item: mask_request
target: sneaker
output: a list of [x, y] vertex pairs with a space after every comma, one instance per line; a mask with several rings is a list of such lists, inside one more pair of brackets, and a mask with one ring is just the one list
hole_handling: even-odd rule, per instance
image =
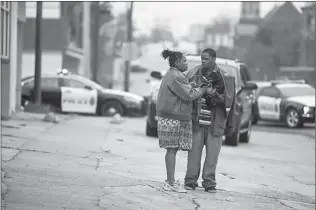
[[191, 183], [187, 184], [185, 186], [186, 191], [187, 190], [195, 190], [196, 187], [195, 184]]
[[163, 187], [164, 190], [167, 191], [172, 191], [170, 184], [166, 181]]
[[217, 190], [215, 186], [209, 186], [211, 187], [207, 187], [206, 186], [205, 191], [211, 193], [215, 193]]
[[187, 191], [185, 189], [181, 187], [181, 185], [179, 181], [174, 182], [173, 184], [171, 184], [167, 182], [164, 185], [163, 189], [167, 191], [172, 191], [180, 193], [186, 193]]

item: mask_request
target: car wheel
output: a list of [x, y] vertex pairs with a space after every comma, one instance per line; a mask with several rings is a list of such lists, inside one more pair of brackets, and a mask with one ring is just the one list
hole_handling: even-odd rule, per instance
[[147, 121], [146, 126], [146, 136], [153, 137], [158, 137], [158, 135], [157, 128], [155, 127], [151, 127], [149, 123]]
[[258, 122], [258, 118], [257, 114], [254, 113], [252, 117], [252, 125], [256, 125]]
[[29, 102], [29, 99], [25, 97], [22, 97], [21, 102], [21, 106], [25, 107]]
[[234, 146], [238, 146], [240, 138], [240, 125], [238, 125], [235, 130], [231, 136], [226, 136], [225, 139], [225, 145]]
[[124, 113], [124, 108], [120, 102], [116, 101], [112, 100], [114, 101], [108, 101], [103, 104], [100, 109], [100, 116], [112, 116], [116, 114], [120, 114], [122, 116]]
[[258, 109], [256, 104], [254, 104], [252, 110], [252, 125], [258, 124], [257, 123], [259, 119], [258, 113]]
[[250, 138], [251, 134], [252, 126], [252, 120], [249, 120], [248, 125], [247, 132], [240, 134], [240, 142], [247, 143], [249, 143]]
[[303, 124], [300, 118], [299, 114], [297, 110], [293, 108], [290, 108], [286, 113], [286, 115], [285, 120], [288, 127], [293, 128], [297, 128], [303, 126]]

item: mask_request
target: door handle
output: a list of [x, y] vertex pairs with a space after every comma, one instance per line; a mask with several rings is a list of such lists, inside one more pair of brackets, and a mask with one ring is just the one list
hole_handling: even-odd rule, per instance
[[69, 90], [66, 90], [65, 93], [73, 93]]

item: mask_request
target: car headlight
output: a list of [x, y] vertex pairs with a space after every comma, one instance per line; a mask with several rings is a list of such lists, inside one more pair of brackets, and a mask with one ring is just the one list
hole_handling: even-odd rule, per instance
[[303, 109], [304, 114], [307, 114], [311, 112], [312, 110], [312, 108], [310, 107], [304, 106]]

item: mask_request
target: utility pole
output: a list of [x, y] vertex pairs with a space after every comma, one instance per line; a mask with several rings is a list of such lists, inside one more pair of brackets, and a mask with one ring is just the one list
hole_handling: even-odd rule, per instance
[[84, 2], [83, 3], [83, 32], [82, 30], [83, 36], [83, 52], [84, 67], [82, 70], [81, 74], [85, 76], [85, 77], [89, 77], [91, 79], [91, 35], [91, 31], [90, 27], [91, 23], [91, 4], [93, 4], [93, 2], [90, 2], [86, 1]]
[[133, 27], [132, 23], [133, 23], [132, 19], [133, 7], [133, 1], [131, 1], [131, 3], [130, 7], [127, 12], [127, 40], [129, 55], [125, 62], [125, 73], [124, 90], [127, 92], [129, 92], [130, 74], [130, 62], [132, 50], [132, 46], [131, 46], [133, 39]]
[[41, 59], [42, 55], [41, 38], [42, 32], [41, 34], [42, 16], [42, 2], [40, 1], [39, 0], [36, 4], [36, 21], [35, 48], [35, 75], [34, 73], [35, 81], [35, 101], [37, 105], [41, 105]]
[[98, 83], [98, 79], [99, 63], [99, 46], [100, 20], [100, 11], [99, 2], [97, 1], [92, 3], [93, 5], [93, 40], [92, 38], [93, 44], [93, 51], [92, 74], [92, 80]]

